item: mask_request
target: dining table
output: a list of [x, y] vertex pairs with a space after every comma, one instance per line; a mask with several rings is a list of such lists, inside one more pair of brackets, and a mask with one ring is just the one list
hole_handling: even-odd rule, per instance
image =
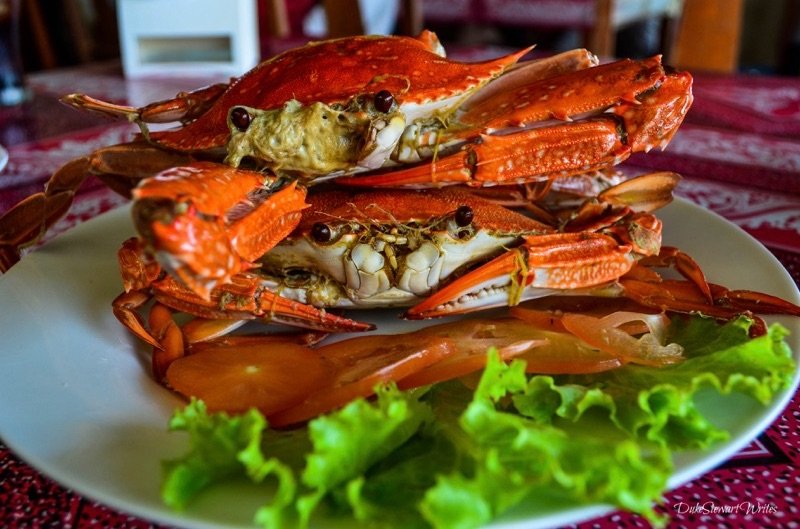
[[[772, 253], [798, 284], [800, 280], [800, 78], [759, 75], [694, 73], [694, 104], [667, 149], [635, 154], [624, 163], [626, 170], [678, 172], [683, 177], [675, 194], [719, 215], [748, 233]], [[0, 215], [26, 196], [39, 192], [52, 173], [65, 163], [101, 147], [130, 140], [139, 128], [134, 124], [72, 109], [58, 102], [61, 95], [78, 91], [100, 99], [138, 106], [220, 80], [218, 76], [206, 74], [136, 78], [126, 78], [118, 60], [31, 73], [25, 78], [32, 97], [21, 105], [0, 108], [0, 143], [8, 150], [8, 163], [0, 174]], [[670, 527], [799, 527], [800, 519], [800, 396], [796, 393], [777, 419], [747, 446], [710, 471], [666, 493], [657, 511], [670, 517]], [[12, 528], [56, 527], [65, 529], [87, 527], [151, 528], [163, 525], [114, 508], [65, 487], [26, 463], [0, 440], [0, 526]], [[91, 175], [80, 185], [70, 211], [44, 235], [41, 245], [86, 221], [129, 202]], [[648, 522], [634, 514], [618, 511], [568, 526], [577, 528], [648, 527]], [[760, 509], [734, 508], [746, 504]], [[736, 266], [736, 256], [731, 256], [731, 266]], [[26, 250], [36, 253], [39, 245]]]

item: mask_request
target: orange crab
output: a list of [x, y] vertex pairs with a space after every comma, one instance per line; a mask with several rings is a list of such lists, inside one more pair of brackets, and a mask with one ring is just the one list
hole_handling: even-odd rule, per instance
[[[708, 283], [696, 263], [677, 249], [661, 247], [661, 223], [651, 212], [668, 202], [678, 178], [674, 173], [655, 173], [631, 179], [608, 189], [578, 206], [551, 213], [556, 223], [540, 222], [461, 188], [421, 190], [319, 190], [310, 196], [296, 228], [258, 259], [258, 268], [235, 275], [230, 282], [214, 288], [207, 300], [164, 271], [146, 251], [140, 239], [129, 239], [118, 253], [126, 291], [113, 302], [116, 317], [135, 334], [153, 346], [154, 371], [159, 380], [166, 376], [167, 367], [187, 350], [202, 350], [198, 343], [216, 340], [252, 320], [280, 323], [326, 332], [357, 332], [375, 328], [329, 311], [347, 309], [410, 307], [404, 315], [408, 320], [456, 315], [551, 296], [592, 296], [626, 298], [657, 311], [702, 312], [725, 320], [748, 310], [800, 314], [800, 308], [763, 294], [725, 289]], [[648, 266], [674, 266], [686, 279], [666, 282]], [[185, 312], [197, 318], [179, 329], [172, 320], [171, 311]], [[146, 323], [138, 310], [152, 298], [157, 302]], [[193, 182], [189, 170], [180, 170], [183, 177]], [[263, 345], [268, 348], [277, 343], [271, 338]], [[296, 337], [278, 343], [296, 343]], [[136, 204], [147, 208], [146, 199]]]
[[[207, 298], [211, 289], [252, 266], [252, 261], [294, 227], [308, 186], [338, 176], [337, 182], [360, 186], [429, 187], [462, 183], [477, 186], [543, 181], [617, 164], [632, 153], [668, 143], [691, 104], [691, 78], [687, 73], [667, 72], [657, 56], [643, 61], [626, 60], [599, 66], [591, 54], [581, 49], [547, 59], [517, 63], [531, 48], [480, 64], [447, 60], [434, 34], [425, 31], [418, 37], [353, 37], [313, 43], [269, 59], [226, 87], [217, 85], [138, 109], [101, 102], [84, 95], [68, 95], [63, 100], [73, 106], [139, 122], [144, 133], [133, 143], [100, 150], [57, 171], [43, 193], [31, 197], [0, 219], [0, 243], [9, 263], [17, 259], [17, 249], [33, 240], [66, 210], [76, 187], [91, 172], [115, 189], [128, 194], [133, 188], [134, 199], [160, 197], [163, 206], [154, 217], [139, 218], [137, 225], [151, 224], [153, 229], [143, 229], [148, 246], [191, 288]], [[201, 159], [243, 168], [234, 174], [202, 166], [191, 191], [158, 172]], [[149, 132], [146, 122], [183, 121], [178, 129]], [[205, 240], [192, 252], [187, 243], [173, 254], [174, 241]], [[236, 222], [222, 221], [220, 207], [236, 209]], [[362, 176], [357, 173], [377, 170], [377, 174]], [[244, 242], [236, 230], [247, 231]], [[290, 180], [302, 185], [286, 187]]]
[[[429, 317], [499, 304], [512, 305], [533, 294], [608, 287], [634, 268], [635, 261], [661, 256], [660, 223], [650, 212], [669, 201], [677, 177], [657, 175], [615, 188], [561, 217], [548, 212], [543, 225], [486, 202], [472, 192], [429, 189], [463, 184], [470, 188], [525, 186], [526, 200], [544, 195], [557, 180], [611, 167], [637, 152], [667, 145], [692, 103], [691, 75], [666, 69], [658, 57], [601, 64], [588, 51], [577, 50], [538, 61], [518, 62], [531, 48], [483, 63], [463, 63], [446, 59], [435, 35], [425, 31], [418, 38], [361, 36], [313, 43], [272, 58], [228, 85], [216, 85], [137, 109], [74, 94], [63, 99], [72, 106], [138, 122], [143, 133], [134, 142], [102, 149], [57, 171], [43, 192], [29, 198], [0, 218], [0, 261], [9, 265], [19, 258], [19, 248], [32, 242], [67, 209], [75, 190], [87, 174], [96, 174], [113, 189], [132, 196], [138, 239], [124, 244], [119, 257], [127, 292], [114, 301], [114, 312], [128, 328], [163, 352], [153, 356], [160, 373], [172, 356], [182, 354], [181, 333], [163, 318], [165, 305], [210, 320], [183, 331], [190, 340], [226, 332], [248, 319], [263, 319], [329, 331], [365, 330], [371, 327], [327, 312], [330, 307], [412, 305], [408, 317]], [[678, 259], [700, 296], [686, 307], [714, 307], [718, 300], [692, 262]], [[358, 188], [428, 188], [423, 194], [410, 191], [328, 191], [330, 185]], [[152, 294], [158, 302], [148, 325], [136, 311]], [[180, 128], [150, 132], [147, 122], [182, 122]], [[342, 246], [326, 218], [350, 241]], [[312, 276], [329, 281], [324, 289], [307, 282]], [[460, 258], [439, 260], [443, 253], [460, 254]], [[463, 304], [474, 293], [483, 302]]]

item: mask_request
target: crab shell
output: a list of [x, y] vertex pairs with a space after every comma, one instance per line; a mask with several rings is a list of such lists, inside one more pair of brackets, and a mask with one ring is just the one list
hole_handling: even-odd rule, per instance
[[432, 33], [425, 31], [417, 38], [398, 36], [360, 36], [316, 42], [288, 51], [262, 63], [235, 81], [207, 112], [180, 129], [152, 132], [149, 139], [163, 147], [186, 152], [208, 150], [226, 146], [229, 133], [227, 122], [229, 110], [237, 105], [272, 110], [293, 99], [305, 104], [320, 102], [328, 104], [345, 103], [360, 94], [374, 94], [382, 90], [391, 92], [402, 108], [408, 122], [438, 111], [450, 111], [473, 92], [501, 74], [528, 52], [530, 48], [493, 60], [475, 63], [462, 63], [451, 61], [441, 56], [441, 49]]
[[[261, 263], [276, 282], [275, 291], [287, 298], [322, 307], [357, 308], [407, 306], [417, 303], [451, 276], [501, 253], [527, 235], [553, 233], [552, 227], [477, 197], [462, 189], [440, 189], [423, 191], [375, 191], [352, 193], [338, 190], [321, 192], [310, 196], [300, 224], [292, 234], [263, 257]], [[458, 211], [468, 211], [472, 221], [466, 224], [463, 213], [459, 219]]]

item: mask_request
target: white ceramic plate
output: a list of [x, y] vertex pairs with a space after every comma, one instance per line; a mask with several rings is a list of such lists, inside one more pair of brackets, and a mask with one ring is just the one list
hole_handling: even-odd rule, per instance
[[[159, 522], [190, 527], [251, 527], [252, 516], [263, 500], [263, 491], [248, 485], [228, 487], [205, 494], [186, 514], [175, 514], [160, 502], [161, 460], [181, 455], [187, 449], [184, 436], [166, 433], [167, 420], [182, 401], [149, 379], [146, 352], [114, 319], [109, 304], [121, 288], [114, 257], [120, 242], [133, 233], [126, 207], [87, 222], [32, 253], [0, 279], [0, 437], [21, 458], [68, 488], [118, 509]], [[800, 294], [789, 275], [766, 249], [732, 224], [688, 202], [678, 200], [660, 213], [665, 225], [665, 243], [679, 246], [697, 259], [713, 281], [732, 287], [758, 289], [800, 303]], [[788, 390], [766, 409], [748, 398], [720, 400], [711, 395], [704, 404], [716, 423], [732, 432], [730, 441], [717, 445], [712, 451], [682, 453], [676, 459], [676, 472], [669, 484], [674, 487], [715, 467], [747, 444], [780, 414], [793, 392]], [[605, 513], [609, 507], [597, 506], [576, 508], [544, 503], [523, 505], [494, 523], [493, 527], [508, 529], [559, 526]], [[800, 351], [800, 318], [780, 320], [792, 331], [790, 342], [796, 357]], [[323, 519], [317, 525], [332, 526]]]

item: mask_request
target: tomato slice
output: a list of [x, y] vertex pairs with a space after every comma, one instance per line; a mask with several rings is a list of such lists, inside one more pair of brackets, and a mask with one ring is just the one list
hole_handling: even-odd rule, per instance
[[201, 398], [211, 411], [243, 412], [253, 407], [268, 415], [295, 405], [317, 388], [325, 384], [331, 368], [323, 358], [312, 349], [286, 339], [263, 339], [259, 341], [242, 341], [236, 344], [207, 342], [196, 348], [194, 353], [173, 361], [166, 372], [167, 385], [185, 396]]
[[485, 320], [474, 319], [453, 322], [431, 326], [412, 333], [412, 337], [427, 337], [432, 336], [454, 340], [455, 347], [453, 354], [399, 381], [398, 388], [405, 389], [423, 386], [462, 377], [481, 370], [486, 366], [488, 348], [494, 347], [499, 350], [501, 358], [506, 361], [523, 352], [544, 342], [535, 338], [523, 336], [517, 336], [506, 320]]
[[548, 344], [531, 349], [518, 356], [527, 362], [526, 372], [530, 373], [555, 375], [562, 374], [591, 374], [619, 368], [625, 364], [625, 360], [618, 354], [594, 348], [571, 334], [546, 331], [541, 331]]
[[[563, 316], [568, 313], [559, 309], [541, 309], [534, 306], [516, 306], [510, 308], [509, 313], [512, 317], [523, 320], [540, 329], [556, 332], [569, 333], [562, 321]], [[652, 318], [660, 318], [659, 314], [648, 314], [640, 313], [641, 318], [622, 321], [617, 327], [629, 334], [642, 334], [650, 331], [647, 319]], [[607, 307], [602, 305], [594, 307], [587, 311], [581, 311], [581, 314], [596, 316], [612, 317], [617, 314], [631, 314], [631, 311], [617, 311], [618, 303]]]
[[[617, 326], [625, 322], [612, 316], [601, 318], [580, 314], [569, 313], [562, 316], [562, 322], [566, 329], [593, 347], [609, 353], [618, 355], [627, 362], [655, 366], [661, 366], [675, 363], [683, 360], [682, 347], [676, 344], [661, 345], [653, 333], [648, 333], [639, 338], [632, 336]], [[647, 314], [626, 313], [628, 322], [637, 319], [650, 318]]]
[[564, 313], [559, 310], [550, 310], [525, 307], [519, 305], [509, 308], [509, 314], [513, 317], [526, 322], [539, 329], [557, 332], [567, 332], [561, 321], [561, 317]]
[[464, 320], [432, 326], [413, 333], [420, 336], [431, 335], [452, 339], [456, 345], [456, 353], [400, 381], [398, 385], [403, 389], [426, 385], [462, 377], [485, 368], [486, 354], [490, 347], [497, 348], [502, 359], [508, 361], [516, 357], [526, 360], [526, 372], [541, 374], [581, 374], [598, 372], [616, 368], [623, 364], [620, 357], [591, 347], [569, 334], [544, 330], [516, 318]]
[[654, 337], [644, 342], [621, 330], [621, 326], [644, 321], [653, 333], [660, 325], [659, 316], [620, 312], [602, 318], [572, 313], [555, 313], [516, 307], [511, 318], [469, 319], [436, 325], [403, 335], [377, 335], [361, 336], [312, 349], [307, 344], [317, 338], [304, 335], [260, 336], [232, 336], [192, 345], [188, 356], [175, 360], [166, 372], [166, 382], [178, 392], [204, 400], [210, 409], [240, 412], [255, 406], [266, 415], [271, 425], [281, 427], [299, 423], [340, 407], [357, 398], [372, 396], [377, 385], [393, 381], [403, 390], [462, 377], [481, 370], [485, 366], [487, 349], [496, 347], [504, 360], [524, 358], [529, 373], [548, 374], [588, 374], [617, 368], [628, 362], [662, 364], [678, 360], [671, 346], [660, 346]]
[[417, 339], [409, 335], [371, 335], [342, 341], [320, 347], [316, 351], [333, 370], [326, 383], [310, 394], [300, 404], [267, 417], [272, 426], [281, 427], [299, 423], [340, 407], [359, 397], [372, 396], [377, 385], [393, 381], [398, 381], [452, 354], [456, 350], [452, 340], [433, 336]]

